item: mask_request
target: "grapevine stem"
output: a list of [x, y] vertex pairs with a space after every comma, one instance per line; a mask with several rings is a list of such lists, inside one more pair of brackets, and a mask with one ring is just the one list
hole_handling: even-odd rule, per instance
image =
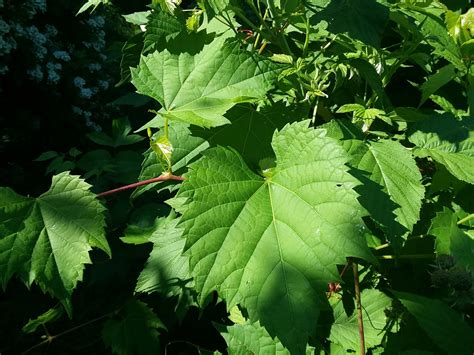
[[474, 213], [471, 214], [463, 218], [456, 223], [459, 225], [460, 225], [468, 221], [473, 218], [474, 218]]
[[141, 181], [114, 189], [110, 190], [97, 194], [98, 197], [102, 197], [110, 195], [119, 192], [135, 188], [141, 186], [156, 182], [163, 181], [172, 180], [179, 181], [183, 181], [185, 178], [181, 176], [176, 176], [172, 174], [166, 173], [154, 178]]
[[363, 322], [363, 317], [361, 300], [360, 293], [359, 275], [358, 270], [358, 264], [352, 260], [351, 262], [352, 264], [354, 279], [355, 296], [356, 300], [357, 313], [358, 325], [360, 344], [360, 351], [362, 355], [366, 354], [365, 353], [365, 338]]

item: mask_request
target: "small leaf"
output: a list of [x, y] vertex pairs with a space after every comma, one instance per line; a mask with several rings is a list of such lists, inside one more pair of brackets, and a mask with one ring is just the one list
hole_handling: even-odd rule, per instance
[[92, 12], [101, 4], [108, 4], [109, 2], [109, 0], [88, 0], [78, 11], [76, 15], [78, 15], [86, 11], [90, 8], [93, 7]]
[[[174, 148], [171, 157], [172, 169], [173, 173], [180, 175], [186, 166], [199, 155], [199, 153], [208, 148], [209, 144], [203, 139], [199, 137], [193, 137], [187, 125], [180, 122], [173, 122], [169, 127], [169, 140]], [[145, 180], [160, 176], [167, 169], [158, 158], [156, 153], [151, 148], [143, 154], [145, 157], [142, 163], [142, 167], [138, 180]], [[170, 183], [155, 183], [140, 187], [132, 193], [132, 198], [137, 197], [146, 191], [150, 190], [159, 185], [169, 186]], [[163, 121], [161, 118], [157, 118], [157, 123], [156, 127], [163, 127]]]
[[46, 151], [48, 152], [43, 152], [40, 156], [35, 159], [35, 161], [43, 161], [50, 160], [58, 156], [59, 155], [57, 152], [53, 151]]
[[433, 94], [437, 92], [437, 90], [451, 81], [452, 81], [455, 76], [455, 67], [451, 64], [449, 64], [444, 67], [440, 69], [434, 74], [429, 77], [420, 87], [422, 94], [421, 100], [419, 106], [420, 106]]
[[64, 307], [55, 307], [57, 308], [52, 308], [48, 310], [44, 313], [40, 315], [36, 318], [32, 320], [29, 320], [27, 324], [22, 327], [22, 331], [25, 333], [31, 333], [36, 332], [37, 328], [45, 324], [53, 322], [59, 319], [63, 316], [64, 312]]
[[125, 19], [128, 22], [137, 25], [146, 25], [148, 21], [148, 16], [150, 15], [151, 11], [141, 11], [139, 12], [135, 12], [130, 14], [124, 15], [122, 15]]

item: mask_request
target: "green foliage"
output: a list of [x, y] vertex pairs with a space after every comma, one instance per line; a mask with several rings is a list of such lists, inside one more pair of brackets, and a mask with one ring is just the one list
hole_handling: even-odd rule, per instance
[[[242, 354], [379, 353], [395, 354], [442, 353], [470, 354], [474, 351], [472, 322], [474, 255], [474, 137], [473, 11], [466, 2], [358, 0], [307, 0], [303, 1], [221, 0], [186, 2], [167, 0], [152, 1], [149, 7], [134, 3], [135, 12], [118, 0], [94, 11], [126, 11], [122, 24], [126, 39], [113, 47], [116, 66], [108, 68], [120, 74], [120, 97], [106, 98], [114, 115], [105, 129], [84, 133], [88, 142], [72, 141], [71, 148], [35, 151], [36, 164], [45, 164], [47, 174], [54, 173], [51, 189], [37, 198], [16, 194], [11, 187], [0, 188], [0, 278], [7, 301], [0, 304], [0, 312], [10, 315], [32, 298], [32, 305], [14, 318], [13, 326], [0, 323], [7, 333], [0, 332], [1, 352], [26, 352], [48, 343], [52, 353], [66, 353], [58, 338], [72, 343], [74, 337], [89, 353], [145, 354], [216, 353]], [[102, 1], [87, 1], [79, 11], [94, 10]], [[0, 34], [8, 39], [11, 32], [0, 25]], [[81, 80], [75, 80], [76, 88], [88, 89]], [[90, 184], [76, 176], [79, 172]]]
[[[347, 155], [337, 142], [324, 136], [323, 132], [307, 128], [308, 121], [287, 126], [275, 134], [272, 143], [278, 165], [263, 172], [263, 178], [250, 171], [235, 151], [218, 148], [205, 151], [203, 159], [193, 164], [177, 197], [185, 197], [191, 201], [184, 211], [182, 223], [185, 228], [186, 247], [197, 289], [203, 297], [216, 289], [231, 306], [239, 303], [247, 309], [251, 320], [258, 320], [272, 335], [276, 335], [291, 352], [299, 352], [313, 330], [327, 283], [338, 278], [336, 264], [344, 264], [346, 256], [355, 256], [373, 260], [360, 233], [364, 228], [361, 218], [363, 211], [356, 199], [354, 188], [358, 183], [347, 171]], [[230, 254], [237, 249], [239, 254], [232, 256], [233, 263], [229, 264]], [[241, 244], [244, 232], [246, 244]]]
[[428, 298], [412, 294], [396, 292], [396, 296], [413, 316], [426, 333], [431, 337], [435, 344], [448, 353], [467, 354], [471, 354], [474, 349], [474, 333], [471, 327], [466, 324], [459, 315], [447, 305], [438, 300], [432, 300]]
[[113, 318], [109, 320], [104, 324], [103, 333], [103, 338], [106, 345], [112, 348], [114, 353], [123, 355], [130, 354], [156, 354], [159, 350], [159, 329], [167, 329], [149, 307], [144, 303], [136, 300], [132, 300], [124, 305], [123, 309]]
[[71, 299], [72, 293], [78, 282], [82, 280], [85, 265], [90, 263], [89, 251], [94, 247], [100, 248], [111, 256], [111, 251], [104, 234], [104, 208], [89, 190], [90, 186], [78, 177], [63, 173], [54, 177], [50, 190], [37, 198], [25, 197], [19, 195], [9, 188], [1, 188], [0, 193], [2, 203], [0, 209], [2, 238], [0, 242], [1, 258], [1, 281], [4, 289], [12, 276], [16, 274], [28, 285], [35, 282], [45, 291], [60, 299], [70, 314], [72, 310]]
[[[215, 40], [198, 54], [194, 56], [185, 53], [174, 55], [165, 50], [164, 52], [155, 52], [142, 58], [138, 67], [132, 70], [132, 82], [137, 88], [138, 92], [155, 98], [163, 107], [161, 114], [166, 117], [205, 127], [219, 126], [230, 122], [222, 115], [229, 109], [237, 103], [246, 101], [263, 96], [270, 87], [272, 80], [277, 74], [275, 66], [268, 62], [256, 60], [252, 55], [240, 49], [240, 42], [225, 43], [221, 40]], [[201, 83], [197, 87], [194, 83]]]

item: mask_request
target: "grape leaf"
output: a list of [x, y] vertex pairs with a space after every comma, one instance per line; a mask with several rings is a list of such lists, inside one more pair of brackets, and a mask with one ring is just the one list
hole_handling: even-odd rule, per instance
[[364, 212], [353, 189], [359, 182], [348, 173], [347, 154], [334, 139], [324, 136], [325, 131], [308, 129], [308, 120], [287, 126], [274, 134], [272, 145], [276, 155], [277, 166], [265, 172], [265, 179], [253, 173], [235, 151], [219, 147], [207, 150], [201, 160], [192, 164], [178, 195], [190, 199], [183, 208], [182, 225], [185, 229], [186, 247], [197, 290], [201, 293], [201, 302], [212, 290], [217, 290], [231, 308], [237, 303], [246, 308], [252, 322], [259, 320], [272, 337], [277, 336], [292, 353], [304, 353], [305, 345], [314, 328], [323, 301], [327, 302], [325, 292], [328, 281], [340, 279], [335, 264], [345, 264], [347, 255], [373, 260], [362, 234], [364, 227], [361, 217]]
[[[391, 214], [384, 214], [376, 221], [382, 224], [390, 235], [396, 234], [401, 229], [396, 225], [399, 223], [407, 229], [411, 231], [414, 224], [418, 221], [423, 197], [424, 197], [424, 188], [421, 182], [421, 175], [415, 161], [411, 155], [411, 153], [398, 142], [386, 140], [368, 143], [366, 153], [362, 156], [356, 166], [361, 169], [370, 173], [370, 179], [376, 182], [383, 187], [383, 191], [387, 193], [391, 199], [397, 206], [394, 212], [397, 220], [393, 220]], [[382, 201], [378, 198], [378, 194], [361, 196], [374, 208], [380, 208]]]
[[436, 215], [433, 219], [428, 233], [436, 237], [436, 243], [435, 245], [437, 254], [448, 254], [453, 255], [456, 260], [459, 264], [468, 268], [469, 270], [474, 271], [474, 260], [472, 256], [474, 255], [474, 240], [462, 230], [461, 230], [457, 224], [457, 217], [454, 212], [445, 207], [444, 207], [443, 211], [436, 213]]
[[111, 251], [104, 234], [104, 208], [90, 191], [90, 185], [77, 177], [65, 172], [54, 176], [50, 190], [37, 198], [23, 197], [8, 188], [0, 188], [0, 279], [4, 289], [13, 274], [18, 274], [28, 286], [34, 281], [45, 291], [60, 299], [67, 311], [71, 314], [71, 295], [78, 281], [82, 280], [84, 265], [90, 263], [89, 251], [96, 246], [111, 255]]
[[102, 335], [104, 343], [116, 354], [123, 355], [136, 354], [140, 355], [145, 354], [157, 354], [160, 352], [159, 335], [159, 329], [167, 329], [151, 309], [143, 302], [136, 300], [130, 300], [122, 309], [117, 318], [108, 320], [104, 325]]
[[415, 318], [419, 324], [430, 337], [437, 346], [449, 354], [470, 355], [474, 352], [474, 331], [463, 320], [460, 315], [446, 304], [438, 300], [428, 298], [408, 293], [398, 292], [394, 292], [395, 295]]
[[[374, 347], [380, 344], [386, 333], [381, 330], [385, 327], [387, 320], [385, 313], [385, 309], [391, 305], [391, 299], [379, 290], [373, 289], [367, 289], [361, 292], [361, 300], [363, 307], [363, 318], [365, 342], [367, 348]], [[329, 339], [333, 342], [340, 345], [346, 350], [359, 350], [359, 342], [357, 312], [355, 311], [350, 315], [346, 314], [342, 300], [339, 300], [334, 307], [334, 322], [331, 328]]]
[[150, 236], [149, 241], [153, 243], [153, 248], [144, 268], [138, 278], [135, 291], [149, 293], [159, 291], [165, 294], [169, 292], [176, 295], [180, 290], [180, 285], [184, 286], [185, 281], [190, 278], [188, 257], [181, 255], [186, 241], [182, 236], [183, 229], [177, 227], [178, 219], [174, 218], [174, 214], [165, 218], [160, 218], [156, 225], [157, 227]]
[[138, 92], [152, 97], [158, 101], [163, 107], [160, 113], [170, 118], [205, 127], [219, 126], [230, 122], [222, 115], [229, 109], [237, 103], [244, 102], [263, 96], [270, 87], [277, 74], [277, 65], [240, 48], [240, 42], [231, 42], [223, 43], [224, 39], [217, 39], [207, 46], [198, 54], [193, 56], [188, 53], [172, 54], [166, 50], [161, 52], [157, 51], [146, 56], [142, 56], [139, 67], [132, 69], [132, 81]]
[[474, 119], [468, 118], [458, 121], [450, 114], [437, 115], [416, 124], [413, 128], [412, 134], [408, 137], [410, 141], [417, 146], [415, 153], [422, 157], [430, 156], [435, 160], [445, 166], [448, 171], [460, 180], [470, 183], [474, 183]]

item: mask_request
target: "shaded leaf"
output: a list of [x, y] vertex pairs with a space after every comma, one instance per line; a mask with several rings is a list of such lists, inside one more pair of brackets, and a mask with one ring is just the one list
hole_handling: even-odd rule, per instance
[[34, 319], [28, 321], [28, 323], [22, 327], [22, 331], [26, 333], [31, 333], [36, 332], [37, 328], [45, 324], [53, 322], [61, 318], [64, 314], [64, 308], [60, 307], [51, 308], [45, 312]]
[[383, 207], [388, 205], [376, 197], [380, 196], [376, 194], [365, 194], [361, 197], [367, 199], [367, 203], [371, 206], [370, 211], [377, 208], [381, 209], [383, 213], [376, 219], [385, 229], [388, 234], [393, 236], [404, 232], [397, 226], [400, 224], [410, 231], [419, 218], [422, 201], [424, 194], [424, 188], [421, 182], [421, 175], [415, 161], [409, 151], [398, 142], [386, 140], [382, 140], [377, 142], [372, 142], [367, 145], [367, 150], [358, 163], [357, 167], [369, 173], [371, 179], [383, 187], [383, 191], [387, 193], [396, 208], [393, 212], [396, 216], [396, 220], [392, 219], [391, 209], [386, 209]]
[[114, 354], [124, 355], [135, 354], [139, 355], [152, 354], [157, 354], [160, 352], [159, 335], [159, 329], [167, 329], [151, 309], [143, 302], [136, 300], [130, 300], [115, 317], [105, 322], [102, 333], [103, 340], [106, 345], [111, 348]]
[[419, 105], [421, 106], [427, 99], [439, 89], [443, 86], [452, 81], [455, 76], [455, 67], [451, 64], [449, 64], [444, 67], [440, 69], [434, 74], [427, 78], [427, 79], [420, 87], [422, 94], [421, 100]]
[[[392, 300], [379, 290], [373, 289], [367, 289], [362, 291], [361, 296], [361, 301], [363, 308], [363, 318], [365, 342], [367, 348], [374, 347], [380, 344], [386, 332], [382, 331], [386, 327], [387, 318], [385, 311], [391, 304]], [[356, 310], [347, 316], [342, 300], [340, 300], [333, 306], [334, 318], [334, 322], [331, 328], [331, 332], [329, 338], [332, 342], [340, 345], [346, 350], [352, 350], [356, 351], [360, 348], [359, 339], [359, 332], [357, 314]]]
[[231, 123], [231, 124], [209, 129], [204, 129], [197, 127], [191, 127], [191, 131], [194, 136], [198, 136], [206, 139], [211, 146], [229, 146], [235, 149], [240, 153], [247, 163], [253, 166], [257, 166], [260, 160], [274, 155], [270, 145], [273, 133], [277, 129], [281, 129], [286, 124], [290, 122], [298, 121], [307, 116], [307, 108], [303, 106], [295, 109], [294, 107], [286, 107], [281, 103], [277, 103], [269, 107], [262, 108], [258, 111], [251, 106], [237, 106], [228, 111], [225, 116]]
[[389, 10], [386, 6], [371, 0], [355, 0], [347, 1], [343, 0], [319, 1], [308, 1], [317, 5], [322, 5], [325, 7], [316, 13], [311, 20], [311, 24], [316, 24], [322, 21], [328, 21], [328, 31], [334, 33], [341, 33], [348, 34], [351, 38], [359, 40], [374, 47], [380, 47], [381, 38], [388, 20]]
[[149, 237], [149, 241], [153, 243], [153, 249], [150, 254], [145, 266], [138, 278], [135, 291], [149, 293], [159, 291], [165, 294], [178, 294], [180, 290], [190, 278], [189, 267], [189, 261], [187, 257], [182, 255], [185, 243], [185, 239], [182, 236], [183, 229], [176, 226], [180, 220], [171, 215], [166, 218], [160, 218], [156, 223], [156, 228]]
[[443, 115], [437, 115], [416, 124], [413, 128], [412, 134], [408, 137], [410, 141], [417, 146], [416, 154], [423, 157], [430, 156], [435, 160], [445, 166], [449, 172], [459, 179], [470, 183], [474, 183], [474, 120], [471, 118], [466, 118], [458, 121], [450, 114]]
[[474, 241], [470, 236], [460, 229], [457, 223], [458, 219], [454, 212], [445, 207], [442, 212], [438, 212], [432, 222], [428, 233], [436, 237], [436, 251], [438, 255], [445, 254], [453, 255], [457, 263], [468, 268], [469, 270], [474, 271]]
[[415, 318], [419, 324], [430, 337], [437, 346], [449, 354], [469, 355], [473, 353], [474, 349], [474, 331], [463, 320], [459, 314], [444, 303], [438, 300], [432, 299], [408, 293], [398, 292], [394, 292], [395, 295]]

